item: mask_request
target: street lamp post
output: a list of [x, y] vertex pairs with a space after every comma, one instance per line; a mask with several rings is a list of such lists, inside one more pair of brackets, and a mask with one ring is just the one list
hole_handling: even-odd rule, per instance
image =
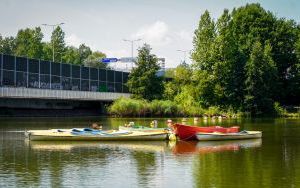
[[184, 55], [184, 63], [186, 63], [186, 52], [188, 52], [188, 50], [176, 50], [183, 53]]
[[[52, 34], [54, 31], [56, 26], [57, 27], [64, 24], [66, 23], [60, 23], [58, 24], [42, 24], [43, 26], [47, 26], [52, 27], [53, 31], [52, 29]], [[55, 60], [54, 54], [55, 56], [54, 47], [54, 42], [52, 42], [52, 46], [53, 50], [52, 48], [53, 54], [52, 53], [53, 57], [53, 63]]]
[[133, 48], [134, 42], [140, 41], [141, 39], [140, 38], [138, 39], [133, 40], [123, 39], [123, 41], [128, 42], [132, 43], [131, 44], [131, 50], [132, 64], [132, 69], [133, 67], [133, 61], [134, 57], [133, 52]]

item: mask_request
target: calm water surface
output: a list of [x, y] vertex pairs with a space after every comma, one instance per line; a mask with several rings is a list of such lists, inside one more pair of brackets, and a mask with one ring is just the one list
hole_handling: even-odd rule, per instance
[[[130, 119], [100, 118], [35, 118], [31, 119], [17, 118], [1, 118], [0, 123], [0, 187], [180, 187], [292, 187], [300, 187], [300, 119], [280, 119], [224, 120], [220, 122], [205, 122], [201, 119], [196, 124], [200, 126], [217, 124], [224, 126], [239, 125], [242, 129], [263, 131], [263, 139], [220, 142], [99, 142], [29, 142], [24, 138], [24, 130], [34, 129], [86, 127], [88, 123], [95, 121], [102, 122], [105, 129], [116, 128]], [[152, 119], [133, 119], [137, 124], [148, 125]], [[164, 126], [166, 119], [158, 119], [160, 128]], [[194, 124], [191, 118], [189, 124]]]

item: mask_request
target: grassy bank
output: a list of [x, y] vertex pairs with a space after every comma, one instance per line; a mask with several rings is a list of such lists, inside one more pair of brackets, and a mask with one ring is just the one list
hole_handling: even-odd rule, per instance
[[[177, 103], [173, 101], [167, 100], [154, 100], [150, 102], [145, 100], [139, 99], [134, 99], [120, 98], [107, 108], [110, 115], [118, 117], [181, 117], [210, 116], [208, 117], [216, 116], [237, 117], [250, 117], [250, 113], [244, 112], [234, 111], [232, 108], [226, 109], [214, 106], [207, 108], [202, 108], [198, 106], [184, 106]], [[263, 116], [284, 117], [291, 117], [300, 118], [300, 110], [293, 112], [289, 112], [287, 109], [280, 106], [279, 103], [274, 103], [274, 113], [266, 115]]]
[[145, 100], [132, 99], [122, 98], [117, 99], [112, 105], [108, 107], [109, 114], [114, 116], [121, 117], [163, 117], [161, 116], [168, 117], [174, 117], [205, 116], [219, 116], [234, 117], [241, 116], [244, 114], [237, 112], [232, 111], [234, 110], [223, 110], [218, 107], [210, 107], [206, 109], [196, 106], [192, 106], [184, 107], [172, 101], [168, 100], [154, 100], [150, 102]]

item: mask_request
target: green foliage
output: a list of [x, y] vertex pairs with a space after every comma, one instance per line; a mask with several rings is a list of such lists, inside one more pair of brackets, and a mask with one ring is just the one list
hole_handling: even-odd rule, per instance
[[3, 38], [0, 34], [0, 53], [12, 55], [21, 56], [32, 58], [53, 61], [53, 45], [54, 47], [54, 51], [55, 61], [58, 62], [63, 61], [61, 62], [80, 65], [84, 64], [88, 66], [95, 67], [106, 68], [106, 65], [96, 60], [103, 58], [107, 55], [99, 51], [92, 52], [91, 48], [82, 43], [78, 48], [71, 46], [66, 46], [64, 40], [65, 34], [60, 27], [56, 27], [52, 34], [50, 42], [42, 42], [43, 34], [40, 27], [37, 27], [33, 29], [28, 28], [19, 30], [16, 37], [7, 37]]
[[174, 100], [174, 98], [178, 92], [180, 87], [173, 82], [164, 82], [163, 98], [167, 100]]
[[276, 77], [277, 71], [271, 56], [270, 57], [271, 47], [267, 44], [264, 49], [259, 41], [254, 43], [250, 58], [245, 67], [246, 74], [245, 87], [246, 92], [245, 99], [245, 108], [253, 114], [259, 114], [263, 113], [272, 112], [273, 106], [272, 93], [273, 83], [276, 83]]
[[143, 116], [143, 117], [154, 116], [158, 117], [165, 116], [169, 117], [180, 116], [200, 116], [207, 115], [211, 116], [218, 115], [226, 115], [229, 117], [238, 116], [232, 109], [227, 115], [227, 112], [222, 112], [219, 107], [211, 107], [207, 109], [204, 109], [197, 105], [189, 106], [184, 107], [176, 102], [168, 100], [154, 100], [150, 102], [142, 99], [129, 99], [121, 97], [115, 101], [112, 105], [108, 107], [108, 112], [113, 115], [121, 117], [128, 117], [128, 116], [132, 117]]
[[129, 76], [129, 79], [127, 83], [129, 90], [133, 95], [134, 98], [141, 99], [151, 100], [160, 98], [162, 94], [162, 78], [157, 76], [156, 74], [159, 69], [159, 67], [156, 56], [155, 55], [150, 53], [151, 49], [149, 45], [145, 44], [144, 45], [144, 46], [139, 49], [138, 52], [138, 56], [136, 64], [137, 68], [136, 66], [132, 71]]
[[277, 116], [286, 116], [287, 112], [285, 108], [284, 110], [284, 108], [280, 106], [279, 102], [274, 102], [274, 110]]
[[15, 43], [15, 39], [12, 37], [8, 37], [2, 38], [1, 34], [0, 37], [0, 53], [12, 55], [14, 54], [16, 44]]
[[[300, 68], [299, 64], [300, 50], [300, 30], [295, 21], [278, 18], [270, 12], [265, 10], [258, 4], [248, 4], [230, 12], [225, 9], [223, 14], [214, 22], [207, 11], [201, 16], [198, 27], [195, 31], [194, 40], [193, 39], [194, 48], [191, 56], [193, 60], [193, 73], [192, 82], [183, 85], [175, 98], [189, 98], [188, 95], [192, 96], [195, 103], [205, 108], [212, 106], [219, 106], [225, 109], [232, 108], [233, 111], [248, 110], [253, 114], [268, 113], [273, 113], [273, 101], [277, 100], [282, 103], [289, 104], [298, 104], [300, 101], [300, 76], [299, 72]], [[183, 90], [184, 86], [189, 84], [189, 91]]]
[[97, 52], [94, 52], [87, 57], [84, 61], [84, 65], [86, 66], [98, 68], [107, 68], [107, 64], [103, 63], [100, 61], [101, 59], [106, 57], [106, 55], [104, 53], [96, 51]]
[[53, 48], [54, 46], [54, 61], [59, 61], [61, 60], [63, 55], [64, 55], [65, 49], [65, 42], [64, 40], [65, 34], [62, 30], [60, 26], [56, 27], [52, 33], [51, 40], [51, 44]]
[[150, 104], [150, 109], [151, 115], [156, 116], [174, 116], [178, 114], [179, 113], [179, 109], [175, 102], [174, 102], [167, 100], [166, 101], [160, 100], [153, 100]]
[[145, 115], [145, 114], [148, 110], [148, 106], [147, 102], [143, 100], [130, 99], [122, 98], [122, 97], [117, 100], [108, 108], [108, 112], [115, 115], [120, 116], [138, 116]]
[[67, 46], [63, 55], [63, 62], [69, 63], [72, 64], [81, 65], [80, 56], [78, 49], [72, 46], [68, 46], [68, 48]]
[[34, 58], [39, 59], [42, 57], [43, 48], [42, 41], [43, 35], [40, 27], [36, 27], [35, 29], [31, 29], [27, 28], [23, 30], [19, 30], [15, 39], [16, 46], [14, 52], [15, 50], [15, 55], [20, 56], [26, 56], [30, 58]]
[[88, 55], [89, 57], [92, 53], [92, 49], [91, 51], [90, 47], [86, 46], [85, 44], [81, 44], [79, 47], [78, 51], [79, 53], [81, 65], [84, 61], [84, 60], [88, 58]]
[[215, 24], [211, 17], [210, 16], [209, 12], [206, 10], [204, 14], [201, 16], [198, 27], [195, 31], [194, 34], [195, 34], [193, 40], [194, 49], [191, 55], [193, 60], [197, 63], [193, 64], [198, 68], [202, 70], [211, 70], [212, 57], [211, 50], [212, 52], [212, 47], [215, 40], [216, 35]]

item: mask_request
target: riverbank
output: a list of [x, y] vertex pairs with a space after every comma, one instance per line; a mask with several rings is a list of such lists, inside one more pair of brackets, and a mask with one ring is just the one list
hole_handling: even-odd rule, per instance
[[[142, 99], [130, 99], [120, 98], [111, 105], [107, 107], [109, 115], [117, 117], [196, 117], [221, 117], [228, 118], [247, 117], [251, 117], [250, 113], [246, 112], [236, 111], [231, 108], [227, 109], [222, 108], [217, 106], [212, 106], [208, 108], [204, 108], [197, 106], [184, 106], [176, 103], [176, 102], [168, 100], [154, 100], [150, 102]], [[293, 112], [291, 106], [289, 109], [281, 107], [278, 103], [274, 103], [274, 113], [265, 115], [261, 113], [261, 116], [280, 117], [300, 117], [300, 111], [297, 107]]]

